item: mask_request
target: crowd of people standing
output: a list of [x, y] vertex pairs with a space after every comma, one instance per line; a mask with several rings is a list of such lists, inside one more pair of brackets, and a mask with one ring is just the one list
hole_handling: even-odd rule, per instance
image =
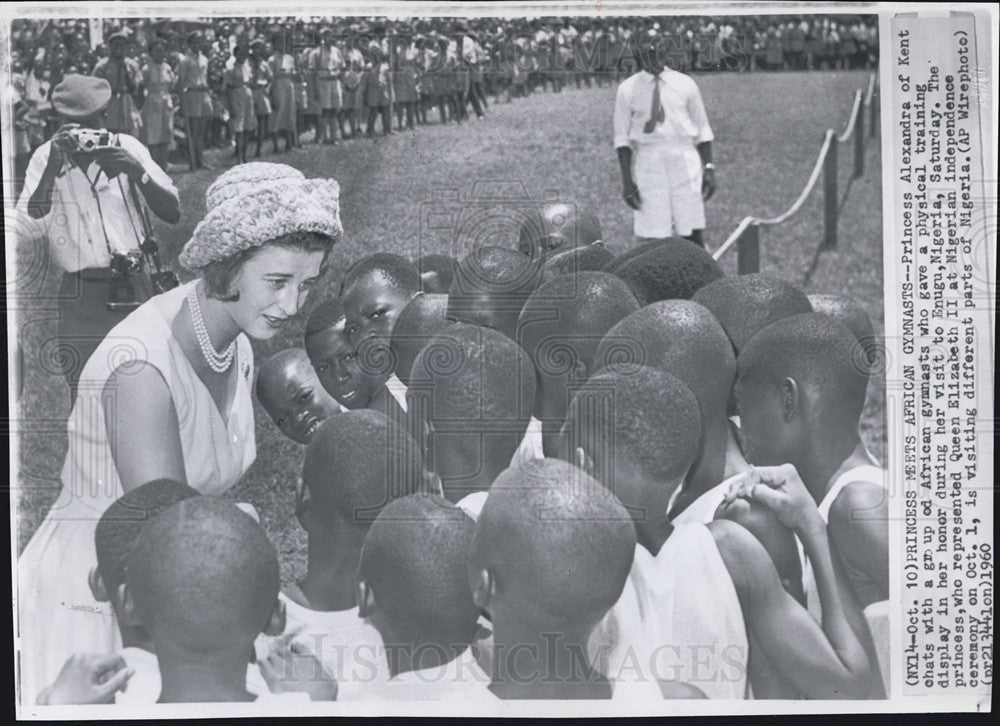
[[683, 72], [873, 68], [877, 62], [878, 34], [874, 20], [865, 16], [772, 16], [641, 18], [429, 19], [394, 21], [371, 18], [226, 18], [192, 21], [137, 19], [98, 29], [86, 20], [16, 21], [12, 29], [12, 82], [15, 100], [15, 142], [20, 175], [31, 152], [56, 131], [50, 99], [52, 89], [68, 74], [92, 74], [109, 80], [114, 93], [106, 127], [141, 138], [162, 168], [174, 147], [185, 152], [189, 167], [200, 167], [204, 147], [229, 147], [243, 161], [250, 151], [258, 158], [269, 139], [275, 153], [310, 141], [332, 143], [362, 134], [387, 133], [433, 122], [448, 123], [484, 116], [490, 98], [508, 100], [543, 90], [617, 84], [635, 69], [633, 39], [642, 30], [656, 29], [663, 39], [666, 65]]

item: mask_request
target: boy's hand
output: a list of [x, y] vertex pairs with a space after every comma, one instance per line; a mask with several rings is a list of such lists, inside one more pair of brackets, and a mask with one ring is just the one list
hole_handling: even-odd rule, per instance
[[75, 653], [67, 659], [55, 681], [39, 694], [37, 701], [38, 705], [71, 705], [113, 703], [117, 692], [125, 690], [128, 680], [135, 672], [128, 667], [120, 654], [105, 655], [86, 653]]
[[326, 673], [321, 663], [307, 647], [293, 640], [295, 634], [291, 633], [280, 639], [266, 659], [258, 661], [259, 668], [271, 691], [275, 693], [296, 692], [306, 692], [313, 701], [335, 701], [338, 693], [337, 681]]
[[766, 467], [756, 467], [742, 477], [731, 484], [725, 496], [725, 503], [732, 503], [737, 497], [761, 503], [776, 514], [783, 525], [796, 532], [804, 535], [813, 534], [823, 529], [824, 525], [814, 500], [806, 488], [794, 466], [788, 463], [780, 466]]

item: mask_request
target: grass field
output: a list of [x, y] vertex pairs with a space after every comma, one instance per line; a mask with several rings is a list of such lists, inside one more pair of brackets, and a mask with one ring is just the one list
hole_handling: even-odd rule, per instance
[[[460, 256], [476, 243], [516, 244], [516, 215], [509, 210], [550, 193], [597, 210], [609, 247], [618, 252], [632, 245], [631, 213], [620, 199], [620, 180], [611, 141], [610, 120], [614, 89], [597, 88], [538, 94], [509, 104], [491, 105], [486, 120], [442, 127], [432, 126], [391, 136], [304, 149], [264, 159], [294, 164], [308, 176], [329, 176], [339, 180], [345, 237], [334, 253], [328, 290], [335, 289], [341, 271], [353, 260], [380, 249], [412, 256], [441, 250]], [[868, 76], [861, 72], [813, 72], [805, 73], [705, 75], [698, 79], [717, 141], [713, 144], [719, 189], [707, 206], [709, 247], [717, 247], [745, 215], [769, 216], [782, 212], [794, 200], [807, 179], [827, 127], [841, 130], [848, 117], [855, 89], [866, 85]], [[840, 221], [840, 247], [823, 254], [807, 285], [803, 282], [820, 240], [822, 225], [821, 195], [816, 191], [794, 218], [763, 235], [761, 268], [815, 292], [846, 295], [865, 307], [880, 333], [883, 329], [880, 145], [875, 138], [867, 151], [866, 176], [853, 184]], [[55, 332], [55, 321], [43, 303], [26, 299], [21, 307], [22, 391], [17, 430], [21, 434], [18, 547], [23, 548], [56, 495], [66, 446], [65, 421], [69, 412], [68, 390], [62, 378], [46, 372], [38, 360], [41, 344]], [[254, 504], [279, 551], [286, 581], [303, 567], [304, 535], [293, 518], [293, 489], [303, 450], [283, 437], [257, 407], [257, 461], [231, 495]], [[184, 219], [179, 225], [160, 228], [161, 243], [171, 263], [203, 214], [205, 188], [231, 160], [223, 153], [211, 157], [216, 170], [171, 172], [179, 188]], [[884, 384], [873, 382], [862, 426], [866, 443], [881, 460], [885, 454]], [[301, 344], [301, 322], [268, 342], [254, 344], [258, 362], [277, 349]], [[840, 190], [850, 177], [850, 147], [840, 153]], [[450, 222], [446, 213], [474, 193], [479, 197]], [[33, 294], [55, 291], [56, 279], [35, 284]], [[727, 272], [735, 273], [735, 255], [723, 259]], [[22, 264], [30, 256], [28, 250], [18, 250]]]

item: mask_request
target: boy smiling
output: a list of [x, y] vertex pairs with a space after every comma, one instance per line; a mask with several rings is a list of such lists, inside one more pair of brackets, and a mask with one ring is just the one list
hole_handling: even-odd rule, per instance
[[340, 411], [337, 403], [323, 387], [304, 350], [299, 347], [278, 352], [265, 361], [258, 374], [256, 389], [258, 399], [278, 428], [287, 437], [300, 444], [307, 444], [322, 421]]

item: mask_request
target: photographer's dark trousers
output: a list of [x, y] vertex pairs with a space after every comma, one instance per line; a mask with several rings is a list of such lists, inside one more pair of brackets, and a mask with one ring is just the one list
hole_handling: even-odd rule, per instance
[[[108, 332], [128, 315], [128, 311], [112, 311], [108, 309], [109, 285], [113, 274], [109, 268], [93, 268], [74, 273], [64, 273], [58, 299], [59, 317], [57, 339], [54, 346], [42, 354], [45, 360], [53, 361], [55, 368], [66, 377], [71, 392], [71, 405], [75, 401], [79, 379], [84, 366]], [[131, 275], [137, 302], [144, 302], [152, 296], [147, 275]]]

